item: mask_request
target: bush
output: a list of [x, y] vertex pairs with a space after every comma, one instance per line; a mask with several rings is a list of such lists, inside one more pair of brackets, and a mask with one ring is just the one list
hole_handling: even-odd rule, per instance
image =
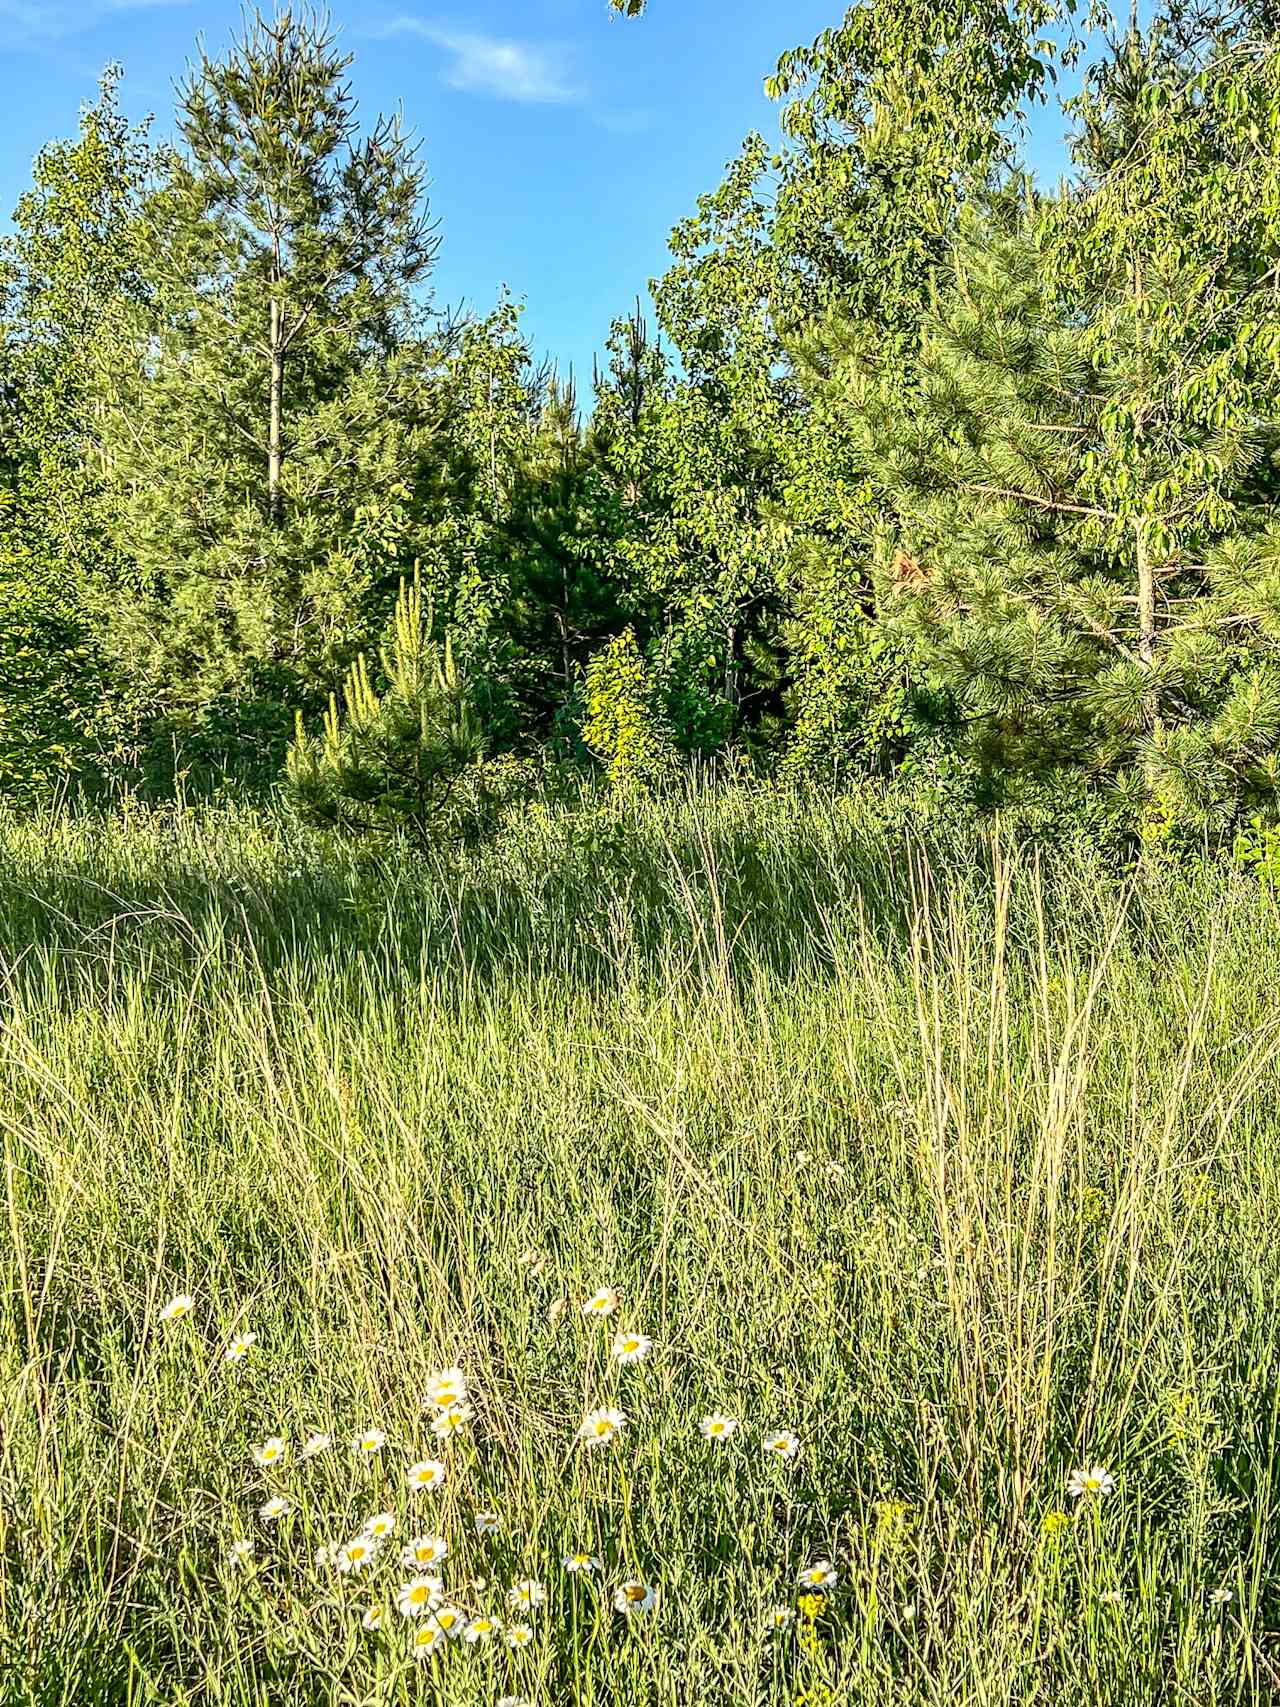
[[342, 714], [333, 696], [319, 737], [308, 737], [299, 712], [296, 736], [286, 760], [286, 794], [305, 821], [322, 827], [366, 833], [407, 833], [420, 845], [457, 836], [475, 807], [459, 784], [483, 754], [484, 741], [465, 680], [457, 666], [449, 636], [439, 646], [432, 640], [430, 612], [424, 617], [421, 587], [417, 577], [411, 589], [403, 583], [380, 657], [386, 685], [381, 695], [374, 689], [367, 658], [362, 653], [348, 673]]

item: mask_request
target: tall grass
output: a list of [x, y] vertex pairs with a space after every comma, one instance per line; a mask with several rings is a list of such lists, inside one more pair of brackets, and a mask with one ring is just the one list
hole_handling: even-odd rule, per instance
[[[363, 862], [267, 817], [208, 812], [0, 825], [0, 1121], [4, 1150], [0, 1623], [2, 1699], [48, 1703], [487, 1703], [509, 1694], [550, 1703], [1218, 1703], [1268, 1700], [1276, 1686], [1280, 1089], [1276, 911], [1255, 887], [1222, 870], [1129, 882], [1083, 852], [1042, 867], [987, 843], [927, 847], [853, 807], [739, 792], [652, 809], [533, 814], [482, 855]], [[448, 1538], [447, 1593], [464, 1611], [499, 1610], [508, 1583], [531, 1575], [550, 1589], [527, 1650], [456, 1643], [436, 1662], [414, 1662], [395, 1610], [370, 1634], [361, 1614], [405, 1578], [397, 1544], [420, 1529]], [[421, 1401], [429, 1372], [457, 1362], [469, 1376], [477, 1417], [444, 1449], [446, 1488], [410, 1496], [403, 1466], [437, 1451]], [[340, 1576], [314, 1556], [384, 1509], [400, 1522], [370, 1578]], [[258, 1470], [250, 1443], [323, 1429], [335, 1446], [308, 1464]], [[786, 1629], [770, 1629], [773, 1607], [796, 1608], [798, 1571], [831, 1560], [839, 1583]], [[627, 1412], [622, 1438], [590, 1453], [573, 1440], [587, 1409], [604, 1403]], [[634, 1369], [609, 1360], [612, 1328], [636, 1325], [655, 1345]], [[632, 1576], [659, 1588], [652, 1614], [614, 1613], [612, 1588]], [[1115, 1478], [1112, 1493], [1070, 1500], [1068, 1472], [1097, 1463]], [[727, 1447], [703, 1443], [696, 1420], [717, 1408], [743, 1419]], [[760, 1435], [783, 1426], [802, 1439], [794, 1462], [765, 1462]], [[584, 1318], [580, 1302], [606, 1283], [623, 1296], [608, 1325]], [[566, 1575], [560, 1557], [582, 1546], [604, 1561], [599, 1584]], [[388, 1436], [372, 1464], [356, 1463], [349, 1439], [370, 1423]], [[259, 1336], [243, 1363], [221, 1360], [232, 1333]], [[157, 1319], [176, 1292], [197, 1300], [185, 1321]], [[252, 1569], [225, 1561], [235, 1537], [254, 1538]], [[276, 1525], [256, 1514], [274, 1491], [294, 1505]], [[500, 1535], [476, 1535], [476, 1510], [500, 1513]]]

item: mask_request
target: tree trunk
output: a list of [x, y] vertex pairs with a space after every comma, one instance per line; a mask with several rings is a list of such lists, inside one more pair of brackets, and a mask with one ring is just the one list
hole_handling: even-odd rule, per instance
[[270, 340], [270, 384], [268, 452], [268, 507], [272, 524], [279, 526], [283, 518], [283, 505], [281, 485], [282, 463], [282, 425], [284, 376], [283, 319], [279, 298], [273, 295], [271, 303]]
[[1144, 523], [1136, 519], [1134, 524], [1137, 579], [1137, 654], [1142, 663], [1149, 668], [1154, 663], [1155, 649], [1155, 574], [1147, 545]]

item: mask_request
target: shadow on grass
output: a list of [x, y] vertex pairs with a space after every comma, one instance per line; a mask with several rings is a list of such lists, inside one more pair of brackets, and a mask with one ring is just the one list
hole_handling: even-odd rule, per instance
[[980, 829], [938, 831], [888, 817], [871, 803], [741, 789], [629, 807], [606, 801], [574, 811], [528, 810], [483, 848], [415, 853], [403, 845], [364, 850], [313, 837], [278, 816], [244, 809], [0, 823], [0, 976], [22, 980], [37, 968], [80, 996], [132, 979], [185, 982], [200, 961], [236, 964], [269, 986], [352, 972], [467, 987], [513, 974], [591, 988], [675, 968], [728, 979], [758, 974], [822, 976], [843, 937], [866, 934], [888, 955], [904, 952], [920, 910], [970, 912], [985, 922], [1007, 902], [1011, 943], [1030, 948], [1043, 928], [1098, 941], [1126, 886], [1101, 856], [1081, 847], [1042, 866], [1035, 854], [1014, 856], [1021, 873], [1001, 900], [995, 874], [1010, 855]]

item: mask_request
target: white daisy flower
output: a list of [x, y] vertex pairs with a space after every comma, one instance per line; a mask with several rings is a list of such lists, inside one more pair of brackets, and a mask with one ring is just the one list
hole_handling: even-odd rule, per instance
[[1099, 1596], [1100, 1603], [1118, 1605], [1123, 1604], [1124, 1596], [1122, 1592], [1117, 1590], [1103, 1591]]
[[611, 1350], [612, 1357], [621, 1365], [626, 1366], [641, 1362], [646, 1356], [651, 1348], [652, 1341], [648, 1336], [635, 1332], [626, 1332], [616, 1335]]
[[470, 1645], [487, 1643], [501, 1633], [502, 1623], [497, 1618], [481, 1614], [469, 1620], [463, 1631], [463, 1639]]
[[259, 1515], [264, 1521], [271, 1522], [277, 1521], [286, 1515], [293, 1509], [290, 1501], [280, 1496], [274, 1496], [263, 1504], [259, 1509]]
[[370, 1517], [362, 1527], [362, 1535], [367, 1539], [381, 1542], [395, 1530], [396, 1516], [391, 1512], [381, 1512]]
[[455, 1367], [434, 1374], [428, 1378], [425, 1391], [424, 1407], [442, 1411], [465, 1403], [468, 1395], [467, 1380], [462, 1370]]
[[319, 1546], [314, 1555], [314, 1563], [317, 1571], [324, 1571], [332, 1568], [337, 1564], [338, 1556], [341, 1551], [340, 1545], [335, 1543], [324, 1543]]
[[375, 1632], [381, 1629], [383, 1621], [383, 1606], [379, 1603], [374, 1603], [367, 1608], [362, 1618], [362, 1626], [366, 1631]]
[[442, 1605], [435, 1610], [433, 1616], [434, 1620], [448, 1637], [455, 1639], [462, 1637], [467, 1621], [465, 1614], [457, 1607], [450, 1605]]
[[582, 1308], [583, 1314], [589, 1317], [608, 1317], [616, 1310], [620, 1302], [618, 1293], [613, 1287], [605, 1287], [600, 1289], [584, 1302]]
[[260, 1444], [251, 1447], [254, 1463], [260, 1466], [268, 1466], [282, 1461], [287, 1453], [286, 1443], [282, 1437], [270, 1437]]
[[431, 1658], [447, 1646], [447, 1634], [433, 1618], [428, 1618], [418, 1624], [412, 1638], [411, 1649], [415, 1658], [422, 1660]]
[[226, 1551], [225, 1559], [228, 1564], [237, 1567], [246, 1568], [252, 1563], [256, 1546], [251, 1538], [239, 1538], [230, 1544]]
[[1210, 1604], [1219, 1605], [1226, 1605], [1234, 1599], [1233, 1592], [1229, 1587], [1219, 1586], [1208, 1592], [1207, 1599]]
[[358, 1457], [370, 1459], [380, 1453], [386, 1441], [386, 1434], [375, 1426], [360, 1431], [352, 1440], [352, 1450]]
[[532, 1707], [527, 1697], [509, 1695], [498, 1699], [494, 1707]]
[[181, 1319], [193, 1309], [195, 1301], [192, 1295], [186, 1294], [177, 1294], [160, 1310], [158, 1318], [160, 1322], [165, 1323]]
[[586, 1447], [595, 1447], [612, 1442], [627, 1424], [626, 1414], [617, 1409], [605, 1407], [588, 1413], [578, 1432], [578, 1438]]
[[631, 1580], [619, 1586], [613, 1597], [615, 1609], [620, 1612], [629, 1615], [649, 1612], [656, 1602], [656, 1589], [638, 1580]]
[[509, 1590], [507, 1596], [508, 1604], [514, 1609], [520, 1611], [534, 1611], [546, 1602], [546, 1588], [540, 1583], [530, 1578], [516, 1582]]
[[424, 1566], [439, 1564], [448, 1555], [449, 1549], [447, 1541], [442, 1536], [419, 1536], [409, 1540], [402, 1549], [401, 1559], [404, 1564]]
[[230, 1341], [224, 1353], [224, 1361], [228, 1363], [236, 1363], [245, 1359], [253, 1345], [257, 1343], [257, 1334], [251, 1330], [237, 1335]]
[[339, 1547], [334, 1555], [333, 1562], [339, 1572], [343, 1574], [357, 1573], [368, 1569], [376, 1559], [379, 1549], [379, 1543], [361, 1535]]
[[570, 1574], [589, 1573], [599, 1573], [602, 1569], [602, 1561], [596, 1556], [583, 1552], [577, 1552], [565, 1556], [562, 1562], [564, 1570]]
[[435, 1490], [442, 1486], [446, 1477], [446, 1469], [443, 1463], [433, 1460], [424, 1460], [410, 1466], [406, 1474], [411, 1489]]
[[528, 1624], [517, 1624], [507, 1628], [505, 1632], [505, 1639], [508, 1646], [514, 1650], [525, 1648], [533, 1641], [533, 1630]]
[[765, 1435], [762, 1442], [762, 1449], [767, 1457], [776, 1457], [785, 1460], [792, 1460], [798, 1455], [801, 1443], [796, 1435], [788, 1430], [778, 1430]]
[[789, 1606], [777, 1605], [772, 1608], [767, 1620], [768, 1628], [774, 1631], [786, 1630], [794, 1621], [794, 1612]]
[[834, 1587], [838, 1580], [838, 1572], [829, 1561], [821, 1560], [801, 1570], [797, 1578], [798, 1586], [810, 1590], [824, 1590]]
[[439, 1578], [427, 1576], [416, 1576], [396, 1590], [395, 1601], [397, 1611], [405, 1618], [418, 1618], [435, 1611], [442, 1603], [444, 1590], [443, 1583]]
[[701, 1419], [698, 1426], [704, 1440], [714, 1444], [722, 1444], [728, 1441], [739, 1427], [739, 1419], [719, 1412], [713, 1412]]
[[439, 1439], [446, 1439], [462, 1432], [474, 1416], [474, 1409], [467, 1403], [459, 1403], [439, 1411], [432, 1421], [432, 1431]]
[[475, 1514], [474, 1523], [476, 1534], [481, 1537], [497, 1534], [501, 1527], [501, 1518], [496, 1512], [488, 1511], [480, 1511]]
[[320, 1432], [311, 1434], [304, 1443], [300, 1450], [299, 1456], [301, 1460], [308, 1460], [329, 1450], [332, 1445], [331, 1435]]
[[1114, 1479], [1104, 1467], [1095, 1466], [1091, 1468], [1081, 1468], [1071, 1471], [1067, 1484], [1067, 1491], [1070, 1497], [1077, 1498], [1086, 1495], [1104, 1495], [1114, 1491]]

